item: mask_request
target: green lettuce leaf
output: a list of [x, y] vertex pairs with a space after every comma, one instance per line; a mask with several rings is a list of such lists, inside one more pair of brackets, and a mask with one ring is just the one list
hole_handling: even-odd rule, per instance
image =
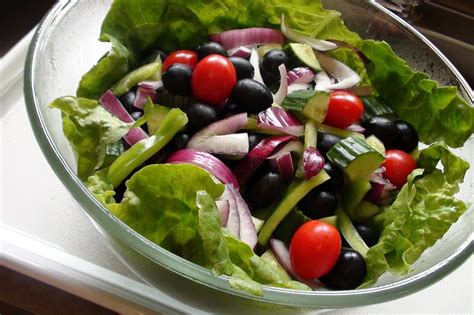
[[[221, 228], [217, 209], [214, 200], [222, 194], [224, 188], [222, 184], [215, 183], [209, 174], [201, 168], [192, 165], [158, 164], [147, 166], [139, 170], [126, 182], [127, 190], [121, 203], [112, 203], [107, 205], [111, 212], [133, 229], [145, 237], [166, 249], [204, 267], [208, 268], [216, 275], [224, 274], [230, 276], [230, 284], [234, 287], [239, 288], [256, 295], [262, 295], [261, 283], [287, 288], [309, 290], [307, 286], [295, 281], [289, 281], [276, 271], [274, 266], [255, 255], [248, 245], [235, 238], [225, 229]], [[92, 189], [102, 194], [110, 190], [110, 186], [103, 183], [103, 178], [98, 174], [88, 180]]]
[[380, 96], [386, 100], [400, 118], [412, 124], [418, 132], [421, 141], [429, 144], [434, 142], [444, 140], [450, 147], [460, 147], [474, 133], [474, 108], [468, 105], [466, 101], [460, 97], [456, 87], [440, 87], [438, 83], [432, 80], [424, 73], [418, 72], [409, 67], [406, 62], [397, 56], [387, 43], [370, 40], [365, 40], [360, 43], [359, 47], [372, 63], [367, 66], [367, 74]]
[[120, 140], [130, 129], [132, 125], [123, 122], [109, 113], [96, 101], [80, 98], [65, 96], [55, 100], [48, 106], [61, 110], [62, 114], [63, 130], [65, 135], [77, 156], [78, 160], [78, 176], [84, 181], [98, 169], [102, 166], [106, 152], [107, 145], [113, 144]]
[[[367, 268], [368, 272], [364, 282], [363, 287], [373, 284], [380, 275], [386, 271], [390, 271], [405, 274], [410, 271], [410, 266], [416, 261], [426, 248], [430, 247], [445, 234], [449, 228], [467, 209], [467, 205], [453, 196], [459, 191], [459, 183], [461, 183], [468, 168], [469, 164], [449, 151], [445, 144], [437, 143], [421, 151], [418, 165], [427, 169], [416, 169], [410, 175], [407, 183], [401, 190], [393, 204], [383, 209], [383, 211], [372, 219], [371, 224], [382, 232], [378, 244], [370, 248], [366, 257]], [[440, 160], [444, 168], [444, 172], [434, 167]]]
[[340, 61], [357, 73], [358, 73], [361, 78], [361, 82], [357, 86], [370, 86], [372, 85], [367, 73], [366, 67], [363, 61], [356, 52], [348, 48], [341, 47], [336, 49], [329, 52], [328, 53], [330, 56]]

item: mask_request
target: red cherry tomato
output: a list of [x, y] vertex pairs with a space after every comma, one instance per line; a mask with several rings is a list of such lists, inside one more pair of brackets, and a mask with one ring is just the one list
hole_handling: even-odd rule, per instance
[[335, 91], [330, 94], [330, 101], [328, 107], [328, 111], [324, 123], [335, 127], [344, 129], [348, 127], [354, 123], [360, 120], [364, 111], [363, 105], [360, 99], [355, 95], [351, 93], [344, 91]]
[[292, 267], [298, 277], [309, 280], [318, 278], [330, 271], [337, 261], [339, 257], [341, 249], [341, 238], [337, 229], [331, 225], [317, 220], [313, 220], [305, 223], [297, 230], [292, 239], [290, 245], [290, 256]]
[[387, 150], [385, 160], [382, 165], [385, 169], [384, 176], [394, 185], [400, 190], [407, 181], [407, 176], [417, 167], [416, 161], [411, 155], [403, 151], [399, 150]]
[[194, 69], [197, 63], [198, 58], [196, 53], [192, 51], [186, 50], [179, 50], [170, 54], [165, 60], [163, 64], [163, 71], [165, 71], [172, 65], [177, 63], [189, 65], [192, 69]]
[[191, 83], [194, 97], [199, 100], [209, 103], [216, 106], [220, 106], [230, 95], [237, 81], [235, 68], [229, 59], [220, 55], [213, 54], [206, 57], [199, 62], [194, 70]]

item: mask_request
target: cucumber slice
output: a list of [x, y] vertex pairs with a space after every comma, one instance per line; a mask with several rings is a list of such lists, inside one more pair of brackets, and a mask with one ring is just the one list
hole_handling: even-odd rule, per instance
[[384, 160], [384, 155], [383, 155], [372, 147], [364, 140], [357, 137], [348, 137], [335, 144], [327, 154], [328, 159], [342, 169], [352, 183], [359, 179], [367, 179], [381, 164]]
[[377, 214], [380, 213], [381, 209], [379, 207], [372, 203], [367, 201], [362, 201], [362, 202], [358, 204], [356, 208], [353, 211], [352, 216], [351, 214], [351, 219], [356, 222], [362, 223], [367, 221]]
[[261, 257], [261, 259], [273, 266], [278, 272], [278, 273], [277, 277], [282, 280], [285, 281], [289, 281], [293, 279], [288, 275], [288, 274], [283, 267], [279, 262], [272, 250], [267, 250]]
[[366, 142], [371, 146], [382, 154], [385, 155], [385, 147], [381, 140], [380, 140], [374, 135], [372, 135], [367, 138], [366, 137]]
[[381, 98], [377, 98], [372, 96], [365, 98], [361, 101], [363, 101], [364, 109], [363, 120], [369, 119], [374, 116], [385, 115], [394, 115], [394, 113], [390, 106], [384, 102]]
[[356, 137], [363, 139], [365, 138], [362, 134], [355, 132], [349, 130], [341, 129], [323, 124], [321, 123], [315, 122], [316, 128], [317, 126], [318, 131], [335, 135], [341, 138]]
[[278, 44], [274, 43], [276, 44], [270, 44], [262, 45], [257, 48], [257, 53], [259, 57], [260, 58], [261, 58], [269, 51], [273, 49], [282, 49], [282, 45]]
[[328, 174], [323, 169], [319, 174], [308, 180], [299, 181], [290, 186], [284, 198], [280, 202], [271, 216], [264, 224], [260, 232], [259, 231], [258, 242], [265, 247], [272, 234], [280, 223], [302, 198], [313, 189], [330, 178]]
[[353, 212], [356, 207], [360, 204], [364, 197], [371, 188], [370, 182], [364, 179], [359, 179], [346, 186], [342, 194], [342, 206], [350, 217], [353, 218]]
[[300, 112], [304, 114], [308, 118], [314, 121], [319, 123], [323, 122], [326, 116], [330, 97], [329, 93], [320, 91], [310, 90], [298, 90], [289, 94], [285, 99], [281, 105], [285, 109]]
[[365, 258], [369, 249], [369, 248], [365, 243], [353, 225], [350, 219], [345, 212], [341, 208], [337, 212], [338, 221], [338, 225], [342, 234], [347, 242], [352, 248], [358, 252]]
[[321, 67], [311, 46], [306, 44], [298, 43], [290, 43], [284, 47], [284, 51], [288, 57], [288, 62], [291, 69], [298, 66], [305, 65], [315, 71], [320, 71]]

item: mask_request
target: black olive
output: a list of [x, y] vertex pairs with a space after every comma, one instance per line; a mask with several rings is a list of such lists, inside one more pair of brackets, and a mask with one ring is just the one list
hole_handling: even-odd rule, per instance
[[327, 133], [318, 132], [317, 137], [317, 148], [321, 154], [326, 155], [329, 150], [337, 143], [342, 140], [341, 139], [341, 138], [335, 135]]
[[170, 142], [171, 148], [176, 151], [179, 150], [186, 148], [187, 145], [191, 137], [188, 133], [181, 132], [177, 134], [176, 134]]
[[371, 247], [375, 245], [378, 241], [380, 236], [374, 229], [367, 225], [363, 224], [354, 224], [354, 226], [361, 237], [368, 247]]
[[227, 51], [218, 43], [214, 42], [207, 42], [197, 47], [196, 51], [198, 58], [198, 60], [200, 60], [211, 54], [216, 54], [221, 55], [225, 57], [228, 57]]
[[282, 198], [284, 191], [284, 182], [282, 178], [277, 172], [269, 171], [258, 177], [254, 181], [249, 182], [249, 187], [247, 187], [247, 195], [252, 206], [258, 208], [271, 206]]
[[325, 275], [319, 278], [319, 280], [331, 289], [344, 290], [355, 289], [361, 284], [367, 273], [367, 267], [364, 258], [355, 250], [343, 247], [336, 263], [332, 269]]
[[253, 149], [264, 137], [260, 134], [256, 133], [248, 133], [249, 145], [249, 151]]
[[232, 102], [227, 102], [222, 108], [219, 114], [220, 114], [221, 117], [226, 117], [230, 116], [243, 112], [243, 110], [236, 104]]
[[192, 71], [187, 65], [177, 63], [172, 65], [168, 69], [162, 76], [163, 85], [166, 90], [173, 94], [185, 96], [190, 96], [192, 93], [191, 83]]
[[189, 107], [186, 111], [187, 116], [189, 121], [189, 127], [194, 130], [199, 130], [216, 121], [218, 117], [215, 108], [209, 105], [201, 103], [195, 103]]
[[129, 113], [131, 113], [136, 110], [138, 109], [133, 105], [136, 97], [136, 92], [133, 90], [131, 90], [119, 97], [119, 99], [121, 103]]
[[254, 74], [254, 69], [250, 62], [243, 58], [239, 57], [232, 57], [230, 58], [229, 58], [233, 65], [236, 71], [237, 76], [237, 80], [240, 80], [248, 78], [250, 79], [253, 78]]
[[409, 153], [416, 149], [419, 141], [418, 133], [412, 125], [402, 120], [398, 120], [394, 122], [396, 133], [396, 137], [392, 144], [391, 148], [398, 149]]
[[362, 125], [365, 129], [365, 136], [375, 135], [378, 139], [382, 141], [382, 142], [386, 148], [390, 148], [397, 137], [395, 125], [393, 121], [385, 117], [381, 116], [374, 116], [367, 120]]
[[337, 196], [332, 192], [320, 190], [316, 188], [309, 192], [298, 204], [298, 208], [303, 211], [305, 215], [312, 219], [317, 219], [321, 218], [335, 215], [338, 204]]
[[273, 98], [272, 94], [265, 85], [252, 79], [244, 79], [238, 81], [235, 86], [232, 93], [231, 97], [233, 102], [243, 111], [253, 114], [257, 114], [271, 106], [273, 102]]
[[330, 179], [326, 181], [318, 187], [320, 190], [324, 190], [329, 191], [334, 193], [341, 192], [344, 185], [344, 177], [343, 173], [340, 169], [330, 162], [327, 161], [324, 166], [324, 169], [330, 177]]
[[282, 64], [288, 64], [288, 58], [286, 54], [282, 50], [278, 49], [272, 49], [266, 53], [263, 57], [260, 66], [261, 74], [264, 81], [266, 85], [272, 85], [276, 83], [280, 80], [280, 73], [278, 67]]

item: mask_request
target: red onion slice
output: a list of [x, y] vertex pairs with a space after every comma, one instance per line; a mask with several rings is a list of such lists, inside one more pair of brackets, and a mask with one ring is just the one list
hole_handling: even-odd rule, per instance
[[218, 210], [220, 222], [222, 227], [225, 227], [228, 221], [230, 208], [230, 205], [228, 200], [217, 200], [216, 203]]
[[240, 229], [239, 236], [240, 240], [249, 245], [252, 250], [255, 249], [257, 242], [257, 232], [254, 224], [252, 218], [251, 213], [248, 206], [242, 197], [240, 193], [233, 188], [234, 187], [229, 186], [229, 188], [232, 192], [236, 201], [240, 224]]
[[314, 79], [315, 83], [315, 90], [320, 91], [329, 91], [329, 88], [332, 84], [331, 80], [328, 74], [323, 70], [322, 70], [316, 74]]
[[146, 80], [139, 83], [138, 84], [139, 87], [142, 87], [150, 89], [155, 90], [155, 91], [163, 87], [163, 83], [160, 79], [159, 81]]
[[198, 142], [194, 142], [188, 145], [188, 148], [210, 153], [214, 154], [218, 154], [236, 156], [243, 156], [247, 154], [249, 150], [249, 141], [247, 133], [236, 133], [238, 134], [220, 135], [212, 136], [203, 140]]
[[248, 121], [246, 112], [240, 114], [234, 115], [222, 120], [213, 123], [201, 130], [196, 133], [191, 139], [188, 144], [188, 148], [193, 148], [198, 147], [200, 143], [213, 136], [220, 135], [231, 134], [245, 127]]
[[[99, 101], [102, 106], [109, 112], [116, 117], [122, 121], [127, 123], [131, 123], [136, 122], [130, 115], [118, 99], [111, 90], [107, 90], [101, 97]], [[132, 145], [141, 140], [149, 137], [140, 127], [136, 127], [131, 129], [124, 137], [125, 141], [130, 145]]]
[[255, 47], [253, 47], [251, 53], [249, 62], [250, 62], [254, 69], [254, 73], [253, 80], [254, 80], [261, 83], [265, 85], [265, 84], [262, 77], [260, 72], [259, 61], [259, 57], [257, 51]]
[[234, 170], [234, 174], [238, 179], [241, 184], [245, 183], [251, 175], [272, 152], [280, 145], [287, 142], [293, 140], [297, 139], [293, 136], [273, 136], [265, 139], [258, 143], [239, 163]]
[[248, 46], [242, 46], [228, 50], [228, 55], [231, 57], [236, 57], [247, 58], [251, 55], [252, 51], [252, 48]]
[[168, 158], [166, 162], [175, 164], [184, 163], [192, 164], [200, 167], [206, 170], [213, 175], [224, 184], [233, 184], [237, 190], [239, 186], [237, 179], [229, 168], [221, 161], [212, 155], [211, 154], [190, 149], [184, 149], [175, 152], [171, 154]]
[[313, 87], [309, 84], [294, 83], [288, 86], [288, 94], [290, 94], [295, 91], [302, 90], [311, 90], [312, 88]]
[[133, 106], [142, 110], [144, 105], [148, 99], [149, 98], [151, 99], [153, 103], [155, 103], [157, 99], [157, 94], [155, 90], [147, 87], [138, 87], [136, 97], [134, 101]]
[[285, 181], [288, 181], [292, 179], [295, 173], [295, 171], [292, 156], [290, 152], [287, 152], [275, 158], [270, 160], [270, 163], [273, 168], [277, 170], [277, 171], [282, 177]]
[[283, 35], [280, 31], [268, 28], [249, 28], [245, 29], [238, 29], [226, 31], [218, 34], [214, 34], [210, 35], [210, 40], [221, 44], [223, 48], [227, 50], [241, 46], [255, 45], [276, 43], [283, 44], [285, 40]]
[[287, 73], [288, 84], [290, 85], [294, 83], [305, 84], [312, 82], [314, 80], [315, 74], [307, 67], [298, 67], [291, 70]]
[[303, 155], [303, 161], [304, 175], [306, 179], [309, 179], [318, 174], [324, 168], [325, 162], [324, 158], [315, 147], [307, 147], [304, 152]]
[[278, 91], [273, 96], [273, 100], [275, 104], [280, 105], [284, 100], [287, 95], [288, 87], [286, 66], [282, 63], [278, 68], [278, 69], [280, 73], [280, 83]]
[[266, 110], [258, 114], [257, 121], [257, 127], [266, 130], [272, 130], [295, 136], [302, 136], [304, 133], [304, 125], [291, 113], [286, 111], [282, 108], [278, 107], [271, 107]]
[[320, 51], [325, 51], [332, 50], [338, 47], [337, 45], [329, 41], [321, 40], [299, 34], [289, 28], [285, 21], [284, 14], [281, 17], [281, 30], [284, 35], [289, 39], [293, 41], [306, 44], [310, 46], [314, 49]]
[[232, 185], [226, 184], [223, 194], [219, 198], [218, 200], [221, 201], [223, 200], [229, 202], [229, 213], [227, 222], [225, 226], [234, 236], [240, 239], [240, 219], [237, 206], [237, 202], [235, 197], [233, 193]]
[[362, 133], [362, 135], [365, 131], [365, 128], [364, 128], [360, 125], [356, 123], [353, 124], [346, 128], [346, 130], [353, 131], [353, 132]]
[[349, 89], [356, 85], [361, 81], [361, 77], [354, 71], [343, 63], [336, 59], [328, 56], [326, 54], [315, 52], [317, 58], [322, 68], [336, 78], [338, 82], [327, 87], [328, 89], [332, 90]]

